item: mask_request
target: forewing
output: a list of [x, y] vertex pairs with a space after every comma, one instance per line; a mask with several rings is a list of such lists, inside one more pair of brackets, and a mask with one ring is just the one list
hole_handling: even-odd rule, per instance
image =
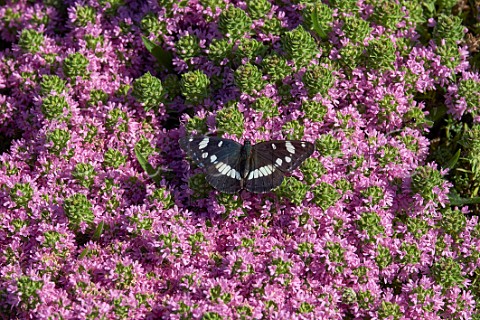
[[274, 167], [284, 173], [290, 172], [300, 166], [302, 162], [312, 155], [314, 151], [314, 145], [310, 142], [294, 140], [274, 140], [270, 141], [262, 142], [253, 146], [252, 151], [252, 155], [263, 160], [265, 162], [271, 163]]
[[232, 140], [215, 137], [201, 136], [186, 137], [179, 140], [181, 148], [201, 167], [206, 167], [206, 179], [210, 185], [221, 192], [230, 193], [237, 193], [241, 188], [240, 182], [241, 178], [239, 170], [240, 154], [242, 145]]
[[198, 166], [207, 168], [219, 162], [226, 162], [229, 164], [233, 161], [237, 161], [237, 159], [240, 155], [242, 145], [232, 140], [217, 137], [203, 136], [193, 136], [191, 137], [185, 137], [180, 139], [179, 142], [180, 146], [187, 154]]

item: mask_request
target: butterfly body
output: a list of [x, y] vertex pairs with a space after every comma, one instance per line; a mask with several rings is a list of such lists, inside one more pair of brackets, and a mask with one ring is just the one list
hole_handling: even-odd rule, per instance
[[265, 193], [280, 185], [284, 179], [284, 174], [293, 170], [314, 152], [314, 145], [306, 141], [286, 140], [279, 140], [267, 141], [254, 145], [247, 140], [243, 145], [233, 140], [216, 137], [204, 136], [194, 136], [192, 137], [185, 137], [179, 140], [181, 148], [201, 167], [206, 168], [206, 178], [210, 185], [222, 192], [229, 193], [236, 193], [243, 189], [256, 193]]

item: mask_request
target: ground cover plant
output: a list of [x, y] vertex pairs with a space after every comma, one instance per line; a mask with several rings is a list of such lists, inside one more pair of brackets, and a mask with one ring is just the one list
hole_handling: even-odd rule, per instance
[[[478, 9], [473, 1], [339, 0], [321, 1], [247, 0], [138, 1], [116, 0], [61, 1], [0, 1], [0, 314], [3, 319], [160, 319], [479, 319], [480, 239], [478, 191], [480, 184]], [[178, 140], [186, 135], [210, 133], [241, 142], [280, 139], [305, 140], [315, 144], [315, 152], [274, 191], [262, 194], [249, 193], [223, 194], [207, 185], [204, 170], [196, 167], [179, 147]]]

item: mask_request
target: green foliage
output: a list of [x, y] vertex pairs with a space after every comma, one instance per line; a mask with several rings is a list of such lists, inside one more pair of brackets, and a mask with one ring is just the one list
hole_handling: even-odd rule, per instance
[[73, 178], [82, 186], [88, 189], [89, 188], [93, 185], [94, 181], [94, 177], [96, 176], [95, 168], [91, 164], [87, 163], [77, 163], [72, 173]]
[[377, 255], [375, 258], [375, 260], [380, 270], [382, 270], [389, 266], [393, 262], [393, 258], [391, 253], [389, 249], [385, 246], [379, 245], [377, 248]]
[[232, 6], [226, 10], [222, 12], [219, 18], [218, 27], [221, 32], [225, 37], [230, 38], [234, 40], [241, 38], [246, 34], [250, 33], [252, 22], [251, 18], [247, 14], [246, 12], [239, 8]]
[[223, 317], [218, 314], [219, 313], [213, 312], [206, 312], [202, 315], [201, 319], [204, 320], [223, 320]]
[[40, 50], [40, 46], [42, 46], [44, 41], [44, 39], [43, 34], [37, 31], [30, 29], [23, 29], [20, 35], [18, 42], [18, 44], [23, 51], [32, 53], [36, 53]]
[[327, 111], [327, 107], [325, 106], [320, 102], [315, 101], [311, 100], [306, 100], [302, 102], [302, 109], [305, 113], [305, 117], [313, 121], [318, 122], [323, 122], [324, 120], [324, 116], [326, 115]]
[[313, 185], [319, 177], [320, 177], [327, 172], [323, 165], [320, 161], [314, 158], [311, 157], [306, 159], [304, 163], [302, 165], [302, 174], [303, 172], [305, 182], [309, 185]]
[[184, 97], [188, 103], [196, 104], [201, 103], [204, 99], [208, 97], [209, 93], [210, 80], [206, 74], [199, 70], [192, 71], [182, 74], [180, 84], [181, 92]]
[[462, 269], [461, 265], [457, 261], [450, 257], [442, 257], [439, 261], [435, 261], [431, 269], [434, 278], [436, 282], [446, 289], [456, 286], [461, 286], [465, 280], [464, 276], [462, 274]]
[[123, 111], [117, 108], [116, 108], [109, 111], [105, 122], [106, 128], [110, 130], [114, 130], [115, 129], [121, 132], [127, 132], [128, 128], [128, 118], [126, 112]]
[[[104, 37], [105, 36], [101, 35], [97, 37], [94, 36], [89, 34], [86, 34], [84, 38], [87, 45], [87, 48], [93, 51], [95, 51], [98, 45], [99, 47], [103, 46], [104, 42]], [[99, 55], [99, 53], [95, 53], [97, 54], [98, 57]]]
[[238, 44], [237, 49], [235, 53], [235, 57], [237, 62], [241, 62], [243, 58], [247, 58], [252, 64], [254, 62], [256, 57], [263, 57], [268, 48], [263, 43], [259, 41], [254, 39], [242, 38]]
[[257, 111], [263, 112], [263, 119], [269, 118], [270, 117], [274, 117], [279, 115], [279, 111], [277, 106], [276, 105], [275, 101], [267, 97], [260, 97], [251, 105], [252, 109], [253, 109]]
[[293, 120], [288, 122], [287, 122], [283, 125], [282, 130], [282, 131], [286, 132], [286, 136], [285, 134], [286, 139], [291, 140], [300, 140], [302, 139], [304, 135], [304, 131], [305, 127], [301, 124], [299, 120]]
[[163, 89], [162, 85], [161, 80], [151, 75], [149, 71], [142, 76], [134, 81], [132, 95], [143, 105], [145, 112], [153, 109], [157, 110], [159, 105], [162, 101], [162, 97]]
[[63, 206], [64, 211], [68, 219], [68, 225], [71, 230], [76, 231], [79, 229], [81, 223], [86, 223], [90, 228], [92, 224], [95, 217], [92, 210], [92, 205], [84, 194], [75, 194], [65, 200]]
[[305, 85], [305, 87], [308, 91], [310, 96], [315, 96], [316, 94], [320, 94], [324, 96], [328, 94], [328, 90], [332, 87], [335, 81], [331, 70], [322, 66], [318, 65], [311, 65], [307, 70], [303, 76], [302, 80]]
[[356, 302], [357, 300], [357, 296], [355, 291], [351, 288], [347, 288], [344, 288], [342, 295], [342, 302], [346, 304], [352, 304]]
[[341, 155], [341, 145], [340, 141], [331, 135], [329, 134], [324, 134], [317, 139], [315, 145], [315, 149], [323, 156], [331, 156], [333, 157]]
[[63, 71], [66, 77], [67, 77], [74, 81], [76, 77], [80, 77], [84, 78], [84, 79], [88, 77], [88, 72], [87, 68], [89, 64], [89, 60], [85, 56], [78, 52], [76, 52], [67, 56], [63, 62]]
[[170, 192], [169, 192], [164, 188], [156, 188], [149, 198], [152, 202], [155, 200], [163, 204], [163, 209], [168, 209], [172, 208], [175, 204], [174, 198], [172, 196]]
[[198, 199], [205, 198], [209, 193], [212, 189], [205, 179], [205, 174], [197, 174], [190, 177], [189, 182], [189, 188], [193, 190], [193, 193], [192, 198], [194, 199]]
[[406, 242], [403, 242], [401, 246], [401, 250], [405, 252], [405, 253], [402, 259], [402, 263], [407, 264], [417, 264], [421, 262], [421, 256], [422, 252], [421, 251], [418, 247], [416, 243], [410, 244]]
[[479, 114], [478, 110], [480, 105], [480, 82], [473, 79], [463, 79], [459, 81], [458, 88], [458, 96], [464, 99], [467, 105], [468, 111], [472, 112], [475, 117]]
[[349, 68], [349, 70], [353, 70], [359, 66], [362, 59], [365, 47], [362, 43], [362, 45], [356, 44], [350, 42], [340, 49], [340, 61], [339, 59], [340, 66], [347, 67], [347, 72]]
[[186, 128], [189, 133], [190, 132], [195, 131], [199, 133], [206, 133], [207, 131], [207, 129], [206, 118], [201, 118], [197, 116], [194, 117], [189, 119], [186, 125]]
[[175, 74], [168, 74], [163, 81], [162, 86], [163, 84], [164, 94], [164, 98], [169, 99], [167, 100], [171, 101], [175, 98], [181, 94], [180, 82], [180, 78]]
[[245, 93], [252, 94], [256, 91], [262, 90], [265, 84], [262, 78], [262, 73], [257, 66], [248, 63], [240, 66], [236, 71], [234, 75], [235, 83], [240, 90]]
[[273, 18], [265, 18], [264, 23], [264, 24], [261, 28], [262, 32], [268, 35], [280, 36], [284, 31], [284, 28], [282, 27], [281, 20], [275, 17], [271, 17]]
[[52, 248], [53, 250], [57, 246], [59, 241], [63, 238], [63, 235], [60, 233], [56, 231], [47, 231], [43, 233], [44, 239], [44, 241], [42, 245], [44, 247]]
[[142, 31], [147, 35], [153, 34], [154, 35], [165, 34], [167, 31], [166, 25], [165, 21], [160, 21], [156, 15], [152, 13], [147, 13], [142, 19], [140, 24], [141, 26]]
[[442, 175], [438, 170], [428, 166], [421, 166], [417, 168], [412, 176], [412, 182], [411, 186], [412, 192], [420, 194], [424, 199], [429, 200], [435, 200], [436, 197], [433, 191], [435, 187], [441, 187], [444, 181]]
[[398, 148], [392, 146], [387, 144], [379, 148], [376, 157], [381, 167], [384, 168], [388, 165], [391, 164], [398, 164], [400, 160], [400, 156]]
[[114, 283], [115, 281], [115, 286], [118, 290], [122, 290], [126, 289], [130, 287], [134, 284], [134, 278], [133, 267], [130, 265], [126, 266], [118, 262], [115, 269], [115, 273], [116, 277]]
[[402, 6], [392, 1], [384, 0], [378, 1], [371, 1], [374, 6], [373, 12], [370, 18], [373, 22], [384, 27], [393, 31], [396, 30], [396, 26], [400, 23], [405, 16], [405, 14], [402, 9]]
[[446, 40], [446, 42], [456, 43], [463, 40], [465, 34], [464, 31], [465, 28], [462, 24], [462, 17], [456, 16], [450, 14], [446, 15], [443, 14], [438, 17], [437, 23], [433, 32], [433, 37], [437, 44], [441, 46], [441, 40]]
[[287, 199], [293, 204], [298, 206], [302, 204], [303, 200], [305, 200], [306, 193], [309, 191], [310, 187], [297, 179], [293, 177], [285, 177], [283, 182], [275, 192], [280, 199]]
[[226, 4], [223, 0], [199, 0], [199, 1], [205, 9], [206, 8], [210, 8], [214, 14], [217, 10], [222, 10], [225, 8]]
[[127, 157], [128, 156], [125, 156], [118, 150], [113, 149], [109, 148], [106, 152], [104, 158], [104, 165], [107, 167], [112, 167], [116, 169], [125, 164]]
[[378, 310], [378, 315], [379, 319], [399, 320], [399, 319], [403, 318], [404, 314], [401, 312], [400, 307], [398, 304], [386, 301], [382, 301], [382, 302]]
[[353, 43], [363, 43], [364, 39], [372, 32], [371, 28], [368, 22], [362, 19], [355, 16], [349, 16], [345, 18], [343, 28], [342, 28], [345, 33], [345, 36], [350, 39]]
[[200, 54], [201, 50], [198, 37], [194, 35], [188, 35], [180, 38], [177, 42], [175, 46], [177, 51], [177, 55], [181, 58], [185, 60], [198, 56]]
[[461, 57], [458, 45], [455, 42], [451, 41], [447, 41], [444, 43], [442, 43], [436, 47], [436, 53], [441, 57], [441, 61], [442, 65], [449, 67], [452, 71], [459, 65], [461, 61]]
[[247, 5], [247, 11], [251, 18], [254, 19], [260, 19], [265, 17], [265, 16], [270, 10], [272, 6], [270, 2], [267, 0], [248, 0], [246, 1]]
[[217, 302], [218, 304], [219, 300], [220, 300], [227, 303], [231, 301], [231, 297], [232, 298], [230, 293], [222, 293], [222, 289], [220, 285], [217, 285], [210, 289], [210, 300], [213, 302]]
[[50, 120], [57, 119], [57, 120], [63, 118], [64, 112], [69, 110], [69, 106], [64, 96], [53, 95], [49, 95], [43, 99], [42, 103], [41, 110], [46, 119]]
[[465, 215], [459, 210], [455, 210], [450, 208], [446, 208], [442, 213], [442, 218], [439, 222], [441, 227], [444, 232], [450, 235], [455, 239], [460, 238], [460, 233], [464, 231], [467, 224], [467, 219]]
[[419, 239], [426, 234], [427, 234], [430, 229], [428, 223], [425, 219], [406, 216], [405, 215], [404, 223], [405, 223], [410, 234], [411, 234], [417, 239]]
[[262, 68], [265, 73], [270, 76], [270, 79], [274, 82], [280, 82], [289, 75], [291, 75], [293, 71], [291, 67], [287, 64], [287, 60], [283, 57], [276, 54], [272, 54], [265, 57], [262, 63]]
[[97, 13], [93, 7], [89, 6], [83, 6], [77, 5], [75, 9], [76, 17], [75, 24], [80, 27], [86, 27], [89, 23], [94, 24], [95, 22], [95, 17]]
[[315, 309], [314, 305], [310, 304], [306, 302], [302, 302], [299, 307], [298, 310], [299, 313], [304, 314], [312, 313]]
[[57, 93], [58, 94], [64, 92], [65, 88], [66, 82], [56, 75], [43, 75], [42, 78], [40, 85], [40, 94], [43, 95], [47, 95], [52, 93], [52, 91]]
[[87, 143], [92, 143], [98, 132], [98, 128], [95, 125], [91, 124], [87, 124], [86, 127], [86, 134], [84, 140]]
[[332, 8], [336, 8], [339, 12], [348, 13], [354, 13], [358, 12], [359, 8], [357, 0], [331, 0], [329, 3]]
[[217, 128], [220, 133], [228, 133], [237, 135], [239, 138], [243, 134], [244, 128], [244, 118], [243, 113], [240, 112], [236, 103], [233, 103], [229, 106], [225, 107], [217, 112], [216, 118]]
[[394, 70], [394, 63], [396, 59], [396, 49], [391, 39], [385, 36], [380, 37], [375, 39], [372, 39], [366, 49], [367, 60], [367, 64], [370, 68], [377, 69], [381, 71], [390, 70]]
[[191, 235], [188, 237], [188, 241], [191, 247], [191, 250], [192, 254], [196, 254], [200, 252], [201, 247], [201, 243], [202, 244], [207, 242], [206, 239], [205, 235], [201, 232], [195, 232], [197, 233]]
[[302, 26], [298, 26], [298, 27], [282, 35], [281, 40], [282, 47], [286, 54], [288, 59], [293, 60], [298, 68], [306, 66], [316, 57], [319, 52], [315, 40]]
[[28, 204], [33, 197], [33, 193], [34, 191], [30, 184], [31, 183], [16, 183], [10, 191], [10, 197], [12, 201], [16, 203], [17, 207], [20, 207], [27, 208]]
[[332, 206], [341, 198], [341, 194], [337, 191], [336, 187], [335, 187], [330, 184], [325, 182], [322, 182], [312, 190], [314, 197], [313, 202], [319, 206], [324, 210], [325, 210]]
[[340, 274], [338, 273], [342, 273], [345, 267], [345, 250], [340, 243], [332, 242], [328, 241], [325, 246], [325, 248], [328, 252], [328, 258], [330, 262], [331, 263], [335, 265], [335, 273]]
[[213, 61], [217, 63], [218, 63], [226, 59], [228, 59], [232, 56], [233, 44], [232, 42], [227, 39], [213, 39], [208, 48], [208, 58]]
[[384, 197], [384, 193], [382, 188], [378, 186], [371, 186], [361, 191], [362, 196], [367, 199], [371, 199], [371, 202], [368, 204], [373, 206], [378, 204]]
[[125, 0], [100, 0], [99, 3], [100, 3], [102, 7], [106, 7], [105, 13], [109, 16], [113, 16], [117, 14], [119, 8], [125, 5]]
[[91, 106], [97, 105], [100, 102], [105, 105], [109, 97], [109, 96], [107, 93], [100, 89], [94, 89], [90, 91], [90, 99], [88, 100], [88, 104]]
[[242, 208], [243, 204], [242, 198], [236, 195], [230, 194], [222, 193], [217, 196], [217, 203], [225, 208], [225, 212], [228, 216], [231, 212], [240, 208]]
[[321, 39], [325, 40], [328, 38], [328, 34], [332, 31], [331, 23], [332, 24], [334, 20], [333, 13], [333, 9], [326, 5], [320, 2], [316, 2], [312, 4], [314, 5], [306, 6], [304, 9], [302, 14], [304, 21], [304, 25], [307, 30], [311, 30], [315, 32]]
[[374, 241], [376, 237], [383, 234], [385, 230], [381, 222], [381, 218], [377, 213], [373, 212], [364, 212], [360, 218], [357, 222], [357, 227], [358, 225], [359, 230], [366, 232], [370, 240], [370, 241]]
[[66, 148], [69, 141], [71, 137], [69, 130], [65, 129], [56, 129], [46, 134], [46, 141], [53, 144], [49, 147], [49, 151], [57, 155], [58, 155]]
[[[285, 261], [284, 259], [280, 258], [274, 258], [269, 265], [276, 266], [274, 273], [270, 275], [273, 276], [288, 275], [292, 272], [290, 270], [293, 265], [294, 264], [290, 261]], [[267, 268], [268, 272], [272, 269]]]
[[34, 310], [38, 305], [41, 301], [39, 296], [38, 291], [42, 289], [44, 285], [44, 282], [31, 279], [27, 276], [20, 276], [17, 280], [17, 286], [18, 294], [21, 300], [21, 304], [28, 310]]

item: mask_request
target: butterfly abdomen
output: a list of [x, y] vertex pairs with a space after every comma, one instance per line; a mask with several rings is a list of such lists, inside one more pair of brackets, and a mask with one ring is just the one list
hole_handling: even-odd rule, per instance
[[240, 165], [241, 163], [240, 169], [242, 177], [242, 180], [246, 178], [250, 170], [250, 163], [249, 159], [251, 158], [251, 145], [250, 141], [246, 140], [242, 148], [241, 154], [241, 158]]

